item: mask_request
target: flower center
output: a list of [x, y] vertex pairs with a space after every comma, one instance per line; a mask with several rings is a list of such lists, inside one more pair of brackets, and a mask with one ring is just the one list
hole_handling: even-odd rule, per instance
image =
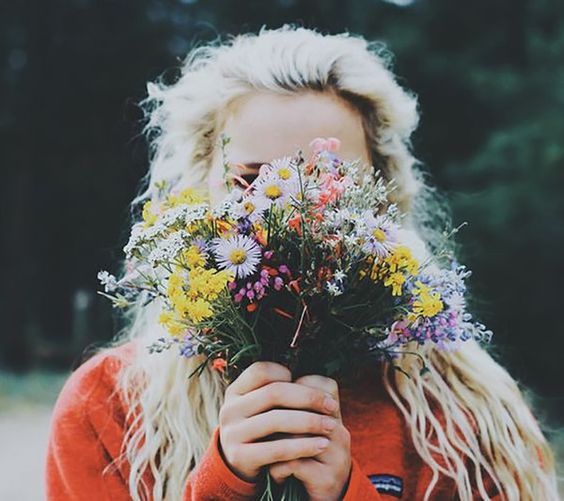
[[373, 231], [373, 236], [377, 241], [381, 243], [385, 241], [386, 239], [386, 235], [384, 231], [378, 228]]
[[265, 192], [266, 197], [267, 197], [272, 200], [276, 199], [280, 197], [282, 193], [280, 188], [276, 185], [270, 185], [266, 187]]
[[229, 257], [231, 262], [236, 265], [239, 265], [245, 262], [247, 258], [247, 255], [245, 250], [241, 248], [237, 248], [233, 250], [232, 250]]
[[255, 209], [255, 205], [251, 202], [250, 201], [246, 201], [243, 206], [247, 214], [249, 214], [253, 213]]
[[291, 173], [289, 169], [284, 167], [278, 170], [278, 176], [283, 180], [287, 180], [291, 177]]

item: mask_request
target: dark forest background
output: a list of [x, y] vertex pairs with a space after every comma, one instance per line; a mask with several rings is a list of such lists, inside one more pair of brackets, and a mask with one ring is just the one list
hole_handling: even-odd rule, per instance
[[110, 339], [115, 329], [110, 303], [96, 294], [98, 269], [115, 269], [128, 233], [129, 205], [147, 168], [147, 145], [140, 133], [142, 115], [136, 104], [145, 96], [145, 83], [163, 74], [172, 82], [181, 60], [194, 43], [215, 39], [220, 34], [244, 32], [294, 22], [330, 33], [348, 30], [385, 42], [395, 55], [395, 70], [402, 85], [418, 93], [423, 118], [414, 138], [415, 155], [426, 163], [436, 185], [449, 196], [455, 223], [470, 223], [459, 235], [463, 260], [474, 272], [471, 282], [477, 316], [494, 329], [497, 356], [519, 380], [540, 396], [544, 412], [555, 417], [564, 409], [562, 394], [564, 338], [562, 326], [564, 259], [564, 1], [476, 0], [467, 3], [448, 0], [403, 0], [400, 5], [379, 0], [325, 1], [285, 0], [272, 1], [120, 0], [34, 0], [3, 2], [0, 8], [0, 130], [2, 157], [0, 232], [1, 300], [0, 367], [14, 372], [49, 368], [67, 370], [75, 364], [86, 346]]

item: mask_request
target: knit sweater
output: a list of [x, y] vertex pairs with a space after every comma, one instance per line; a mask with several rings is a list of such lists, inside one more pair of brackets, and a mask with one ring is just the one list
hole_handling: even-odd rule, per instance
[[[67, 380], [56, 402], [51, 420], [45, 467], [47, 500], [116, 501], [131, 499], [128, 487], [129, 466], [127, 462], [102, 474], [104, 468], [118, 456], [127, 426], [126, 418], [127, 410], [116, 389], [115, 377], [120, 367], [134, 355], [134, 348], [131, 342], [95, 355], [73, 372]], [[352, 470], [343, 500], [382, 501], [395, 499], [414, 500], [422, 499], [432, 477], [432, 471], [416, 452], [402, 414], [378, 381], [362, 380], [357, 384], [339, 388], [342, 419], [351, 436]], [[190, 473], [182, 492], [170, 495], [169, 499], [188, 500], [251, 500], [257, 498], [257, 486], [238, 477], [225, 462], [219, 448], [219, 428], [215, 427], [205, 454]], [[434, 500], [457, 500], [454, 481], [441, 475], [430, 498]], [[148, 469], [143, 477], [150, 489], [154, 481]]]

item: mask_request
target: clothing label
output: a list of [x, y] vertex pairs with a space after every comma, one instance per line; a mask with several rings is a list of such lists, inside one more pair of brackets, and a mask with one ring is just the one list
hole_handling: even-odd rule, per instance
[[375, 487], [381, 494], [385, 494], [401, 498], [403, 491], [403, 481], [400, 477], [388, 474], [373, 474], [369, 475], [369, 479]]

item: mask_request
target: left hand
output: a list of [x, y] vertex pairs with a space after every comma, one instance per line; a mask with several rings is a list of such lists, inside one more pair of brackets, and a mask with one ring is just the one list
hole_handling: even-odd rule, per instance
[[[343, 496], [349, 481], [351, 469], [350, 434], [342, 422], [339, 403], [332, 414], [336, 419], [336, 426], [328, 436], [330, 441], [329, 445], [322, 453], [310, 458], [303, 458], [275, 463], [269, 467], [270, 474], [277, 483], [281, 483], [292, 474], [303, 483], [312, 501], [340, 500]], [[316, 375], [308, 375], [297, 379], [294, 383], [322, 390], [332, 395], [338, 404], [339, 398], [338, 385], [334, 379]]]

